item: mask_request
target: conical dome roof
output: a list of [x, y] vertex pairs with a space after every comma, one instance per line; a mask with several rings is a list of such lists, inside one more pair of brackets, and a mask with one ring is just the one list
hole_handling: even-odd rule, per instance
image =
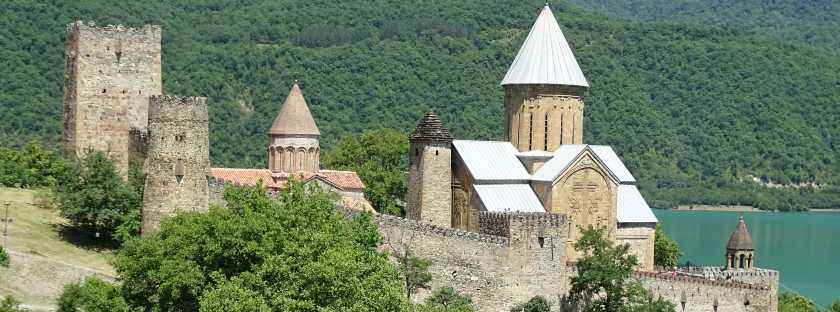
[[569, 85], [587, 87], [589, 86], [564, 35], [561, 30], [550, 8], [547, 4], [539, 15], [502, 82], [501, 85], [529, 84], [542, 84]]
[[414, 130], [410, 135], [410, 139], [415, 140], [449, 141], [454, 140], [448, 129], [444, 127], [442, 122], [441, 122], [434, 112], [427, 112]]
[[301, 91], [297, 81], [295, 81], [278, 115], [274, 121], [269, 131], [269, 135], [320, 135], [319, 131]]
[[744, 221], [743, 216], [741, 216], [735, 230], [732, 234], [727, 245], [727, 249], [732, 250], [754, 250], [753, 244]]

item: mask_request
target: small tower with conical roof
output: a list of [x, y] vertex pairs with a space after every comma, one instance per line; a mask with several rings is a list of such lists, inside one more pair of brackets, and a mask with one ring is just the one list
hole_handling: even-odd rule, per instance
[[297, 80], [295, 80], [287, 97], [278, 115], [274, 121], [268, 133], [269, 140], [268, 155], [268, 167], [274, 174], [302, 172], [317, 172], [320, 167], [320, 152], [319, 143], [320, 133], [305, 100]]
[[453, 137], [434, 113], [428, 112], [410, 135], [410, 151], [409, 158], [410, 166], [406, 213], [409, 219], [426, 222], [445, 227], [450, 227], [452, 222], [451, 217], [452, 194], [451, 185], [452, 180], [451, 165], [451, 148]]
[[542, 10], [501, 83], [505, 90], [506, 138], [520, 151], [540, 150], [554, 151], [562, 144], [581, 144], [583, 132], [583, 96], [589, 86], [564, 35], [559, 26], [550, 8], [547, 4]]
[[727, 269], [742, 269], [749, 270], [753, 269], [755, 260], [754, 255], [754, 247], [746, 225], [743, 216], [741, 216], [735, 230], [731, 235], [726, 248], [726, 253]]

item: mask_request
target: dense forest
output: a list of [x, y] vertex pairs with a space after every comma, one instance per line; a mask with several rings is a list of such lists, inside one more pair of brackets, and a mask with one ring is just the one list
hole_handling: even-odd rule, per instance
[[[434, 110], [459, 139], [502, 139], [502, 90], [498, 85], [543, 2], [523, 1], [259, 1], [188, 0], [173, 2], [145, 1], [57, 1], [11, 0], [0, 3], [0, 67], [0, 143], [18, 146], [35, 137], [55, 147], [60, 133], [65, 25], [75, 19], [125, 25], [162, 24], [164, 31], [164, 89], [167, 94], [208, 96], [211, 112], [211, 156], [215, 166], [264, 166], [265, 134], [287, 93], [292, 79], [299, 79], [322, 133], [322, 144], [328, 151], [342, 136], [387, 127], [409, 132], [425, 111]], [[811, 44], [803, 33], [800, 40], [783, 40], [787, 34], [765, 31], [768, 4], [751, 1], [756, 10], [726, 16], [728, 21], [744, 21], [756, 27], [703, 21], [704, 10], [694, 20], [652, 11], [644, 21], [618, 19], [561, 1], [551, 5], [592, 87], [586, 97], [585, 143], [613, 145], [636, 176], [642, 189], [654, 206], [667, 207], [683, 203], [748, 204], [767, 209], [840, 208], [840, 55], [827, 36], [824, 44]], [[816, 3], [783, 18], [828, 27], [837, 19], [818, 24], [818, 19], [828, 13]], [[752, 177], [782, 185], [815, 184], [816, 188], [768, 188], [752, 181]], [[618, 17], [632, 17], [613, 7], [603, 6]], [[826, 33], [838, 34], [836, 26]]]
[[836, 48], [840, 47], [840, 2], [829, 0], [793, 1], [759, 0], [724, 1], [719, 0], [572, 0], [570, 1], [589, 9], [615, 17], [646, 21], [676, 21], [735, 28], [755, 33], [772, 34], [781, 39], [801, 42], [813, 45], [823, 45]]

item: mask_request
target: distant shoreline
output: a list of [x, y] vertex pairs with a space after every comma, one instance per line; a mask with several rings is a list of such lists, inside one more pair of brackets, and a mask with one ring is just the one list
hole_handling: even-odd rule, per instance
[[[743, 205], [708, 205], [697, 204], [693, 205], [680, 205], [675, 208], [670, 210], [681, 211], [712, 211], [735, 212], [774, 212], [776, 211], [765, 210], [761, 210], [751, 206]], [[832, 208], [828, 209], [812, 209], [806, 210], [809, 212], [830, 212], [835, 213], [840, 212], [840, 208]]]

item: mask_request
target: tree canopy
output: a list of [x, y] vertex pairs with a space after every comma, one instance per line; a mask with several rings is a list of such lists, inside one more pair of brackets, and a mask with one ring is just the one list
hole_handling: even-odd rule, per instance
[[675, 312], [675, 305], [661, 299], [654, 299], [640, 283], [630, 278], [638, 259], [629, 252], [629, 244], [616, 245], [606, 237], [605, 229], [598, 229], [591, 227], [581, 230], [581, 236], [574, 244], [574, 248], [583, 254], [576, 264], [577, 274], [571, 278], [571, 288], [569, 292], [569, 299], [572, 304], [583, 306], [583, 311], [592, 312], [630, 312], [640, 311]]
[[[377, 2], [358, 0], [340, 2], [281, 0], [242, 3], [216, 0], [130, 1], [117, 6], [106, 0], [59, 2], [18, 0], [0, 2], [0, 16], [7, 26], [0, 30], [0, 62], [7, 71], [0, 79], [0, 140], [17, 146], [34, 137], [56, 147], [61, 129], [64, 27], [74, 19], [124, 25], [160, 24], [163, 29], [163, 80], [165, 93], [207, 96], [210, 108], [211, 156], [214, 166], [251, 167], [265, 166], [265, 136], [293, 79], [299, 79], [322, 134], [323, 151], [331, 149], [343, 136], [385, 127], [408, 132], [425, 111], [435, 111], [458, 139], [501, 139], [503, 135], [503, 91], [498, 85], [544, 1]], [[703, 1], [632, 1], [640, 14], [665, 16], [632, 21], [611, 18], [562, 1], [551, 5], [591, 86], [585, 98], [584, 142], [613, 146], [639, 181], [640, 189], [652, 205], [665, 208], [683, 204], [741, 204], [780, 210], [840, 207], [840, 126], [835, 119], [840, 113], [837, 83], [840, 79], [840, 55], [830, 42], [837, 35], [837, 4], [795, 1], [745, 1], [704, 10]], [[771, 28], [804, 40], [783, 40], [757, 32]], [[759, 26], [706, 22], [714, 16]], [[828, 44], [808, 43], [810, 37]], [[696, 21], [686, 16], [704, 16]]]
[[128, 242], [117, 255], [114, 261], [115, 268], [121, 278], [121, 293], [130, 305], [150, 311], [405, 311], [408, 305], [398, 273], [385, 254], [377, 252], [378, 232], [363, 215], [351, 221], [334, 211], [332, 196], [313, 188], [307, 189], [300, 183], [294, 182], [275, 199], [267, 197], [264, 187], [230, 188], [225, 191], [226, 208], [212, 207], [207, 214], [185, 213], [164, 220], [158, 231], [146, 237]]

